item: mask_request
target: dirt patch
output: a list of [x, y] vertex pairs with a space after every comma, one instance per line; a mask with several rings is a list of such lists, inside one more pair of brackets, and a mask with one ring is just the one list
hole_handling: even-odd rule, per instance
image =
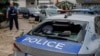
[[12, 31], [9, 30], [9, 28], [1, 29], [0, 30], [0, 56], [8, 56], [8, 55], [13, 53], [13, 45], [15, 38], [16, 37], [20, 35], [23, 31], [26, 32], [27, 32], [31, 29], [32, 29], [33, 26], [37, 24], [36, 23], [32, 23], [30, 24], [28, 20], [29, 19], [19, 19], [19, 25], [20, 29], [17, 31], [15, 27], [15, 25]]

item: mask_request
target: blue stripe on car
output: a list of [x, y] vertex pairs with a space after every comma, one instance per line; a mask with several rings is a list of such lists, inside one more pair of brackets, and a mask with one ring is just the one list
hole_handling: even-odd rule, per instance
[[[66, 40], [61, 40], [53, 39], [49, 39], [45, 37], [34, 36], [25, 35], [23, 36], [19, 37], [21, 38], [17, 38], [16, 42], [24, 45], [28, 45], [27, 46], [36, 48], [46, 50], [57, 52], [63, 53], [67, 53], [78, 54], [78, 53], [80, 50], [82, 44], [70, 41]], [[43, 42], [47, 43], [44, 41], [53, 42], [54, 42], [58, 44], [59, 43], [66, 44], [63, 46], [59, 46], [63, 48], [62, 49], [58, 49], [53, 47], [50, 47], [46, 45], [42, 45], [45, 43]], [[43, 44], [30, 43], [30, 39], [29, 41], [23, 41], [27, 38], [35, 40], [33, 39], [37, 38], [35, 39], [41, 39], [41, 43], [43, 43]], [[53, 43], [52, 46], [54, 45]]]

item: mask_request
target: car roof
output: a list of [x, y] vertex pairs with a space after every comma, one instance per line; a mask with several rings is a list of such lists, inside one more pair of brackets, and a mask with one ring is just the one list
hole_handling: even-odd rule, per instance
[[74, 10], [89, 10], [91, 9], [87, 9], [85, 8], [86, 9], [81, 8], [77, 9], [71, 9]]
[[42, 10], [46, 10], [46, 11], [50, 10], [57, 11], [57, 9], [47, 8], [46, 9], [42, 9]]
[[68, 15], [66, 19], [65, 16], [66, 15], [68, 14], [60, 14], [62, 15], [57, 15], [46, 18], [48, 21], [48, 19], [51, 20], [56, 20], [60, 19], [64, 20], [62, 19], [66, 20], [64, 19], [72, 20], [85, 21], [89, 21], [87, 22], [91, 21], [94, 21], [95, 15], [91, 15], [83, 14], [73, 14], [69, 16]]

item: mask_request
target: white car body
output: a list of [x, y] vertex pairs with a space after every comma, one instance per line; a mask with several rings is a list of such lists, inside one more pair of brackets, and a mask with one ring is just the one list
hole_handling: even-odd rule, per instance
[[[56, 21], [54, 20], [60, 21], [64, 21], [65, 20], [73, 22], [75, 22], [77, 25], [78, 21], [81, 25], [82, 24], [86, 22], [86, 28], [85, 26], [86, 33], [84, 37], [84, 42], [83, 40], [82, 45], [78, 53], [76, 54], [78, 55], [73, 55], [74, 53], [70, 55], [69, 54], [59, 53], [60, 54], [56, 53], [61, 51], [59, 51], [53, 52], [52, 49], [48, 48], [50, 49], [47, 49], [43, 47], [45, 49], [41, 49], [42, 45], [41, 45], [40, 49], [39, 49], [36, 50], [40, 50], [41, 51], [36, 52], [36, 51], [33, 50], [35, 50], [37, 49], [35, 49], [32, 50], [31, 51], [34, 51], [29, 53], [28, 54], [26, 53], [24, 53], [24, 50], [23, 52], [17, 51], [15, 51], [14, 56], [32, 56], [32, 55], [34, 56], [35, 55], [38, 56], [36, 55], [41, 54], [39, 56], [43, 55], [44, 54], [47, 56], [47, 55], [50, 56], [57, 56], [55, 55], [62, 56], [93, 56], [92, 54], [96, 54], [94, 56], [99, 56], [100, 56], [99, 52], [100, 54], [100, 37], [98, 33], [96, 33], [95, 28], [95, 17], [97, 16], [91, 15], [77, 14], [67, 15], [66, 18], [64, 14], [62, 15], [58, 15], [50, 17], [45, 20], [41, 23], [40, 23], [41, 25], [44, 21], [45, 22], [53, 20]], [[57, 46], [54, 48], [62, 49], [60, 48], [64, 46], [59, 46], [58, 44], [59, 48]], [[78, 37], [82, 37], [79, 32]], [[31, 49], [27, 49], [25, 52], [28, 51], [30, 51], [30, 50]], [[30, 39], [29, 42], [32, 42], [30, 38], [28, 39]], [[21, 50], [25, 48], [26, 47], [22, 47], [22, 49]], [[50, 47], [50, 46], [53, 47], [51, 45], [47, 45]], [[35, 54], [33, 55], [33, 53], [35, 52]], [[19, 46], [22, 44], [17, 45]], [[23, 40], [28, 40], [26, 39], [25, 39]], [[38, 43], [36, 44], [41, 44], [39, 43]], [[43, 50], [45, 51], [42, 51]]]
[[[85, 21], [89, 22], [88, 26], [87, 24], [87, 29], [90, 28], [89, 30], [91, 33], [88, 32], [87, 35], [87, 37], [92, 36], [92, 34], [96, 34], [95, 31], [95, 22], [94, 22], [96, 15], [82, 14], [73, 14], [70, 16], [67, 17], [69, 18], [65, 18], [65, 14], [61, 14], [63, 15], [58, 15], [46, 18], [45, 20], [53, 20], [57, 19], [55, 20], [60, 19], [65, 19], [72, 20]], [[82, 54], [86, 54], [87, 52], [87, 54], [96, 52], [99, 47], [99, 50], [98, 50], [100, 53], [100, 37], [99, 39], [100, 36], [98, 36], [96, 40], [92, 41], [91, 42], [90, 38], [85, 38], [85, 42], [83, 43], [85, 43], [79, 53]], [[86, 51], [86, 46], [91, 50]], [[98, 54], [100, 55], [99, 52]], [[76, 8], [76, 10], [77, 10], [77, 9]], [[84, 10], [84, 9], [83, 8], [83, 10]], [[87, 10], [87, 9], [86, 8], [86, 10]], [[66, 15], [67, 15], [67, 14], [66, 13]]]
[[52, 4], [46, 4], [44, 5], [38, 5], [37, 8], [38, 10], [45, 9], [52, 9], [61, 10], [63, 9], [60, 9], [56, 6]]

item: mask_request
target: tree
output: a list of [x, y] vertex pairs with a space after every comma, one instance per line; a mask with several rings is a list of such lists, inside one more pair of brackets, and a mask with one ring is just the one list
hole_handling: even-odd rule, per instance
[[[4, 12], [1, 10], [3, 10], [9, 6], [9, 1], [11, 0], [0, 0], [0, 12]], [[14, 4], [18, 6], [17, 2], [16, 4], [15, 2]], [[19, 1], [17, 0], [12, 0], [15, 1]]]
[[[7, 20], [6, 19], [6, 11], [9, 5], [9, 1], [11, 0], [0, 0], [0, 13], [3, 13], [1, 14], [0, 15], [0, 22]], [[17, 5], [19, 4], [15, 3], [13, 4]], [[18, 0], [14, 0], [12, 1], [16, 1]]]
[[9, 0], [1, 0], [0, 3], [10, 2], [9, 1]]
[[0, 3], [0, 12], [2, 12], [2, 9], [6, 8], [8, 5], [9, 0], [1, 0]]
[[0, 3], [0, 14], [1, 12], [0, 17], [0, 22], [4, 21], [5, 19], [5, 12], [7, 7], [9, 3], [8, 4], [9, 0], [1, 0]]
[[73, 8], [74, 6], [74, 4], [68, 1], [61, 1], [63, 2], [59, 2], [57, 5], [58, 7], [64, 9], [65, 10], [69, 10]]

